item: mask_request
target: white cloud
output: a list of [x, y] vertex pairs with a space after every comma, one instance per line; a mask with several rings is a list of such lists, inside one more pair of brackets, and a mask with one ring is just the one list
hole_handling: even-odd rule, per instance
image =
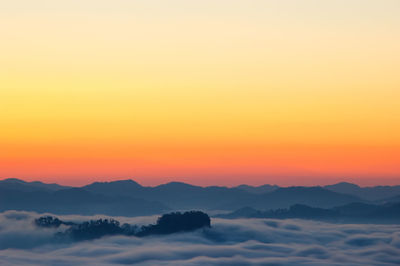
[[[398, 225], [336, 224], [299, 220], [243, 219], [234, 220], [212, 219], [212, 228], [188, 233], [183, 233], [166, 236], [154, 236], [142, 238], [118, 236], [74, 243], [57, 243], [53, 237], [54, 232], [62, 229], [48, 229], [36, 228], [31, 222], [39, 214], [10, 211], [0, 214], [0, 265], [125, 265], [134, 263], [145, 265], [295, 265], [397, 265], [400, 260], [400, 226]], [[155, 222], [156, 216], [135, 218], [117, 217], [122, 222], [146, 224]], [[57, 216], [63, 220], [81, 221], [101, 217], [65, 216]]]

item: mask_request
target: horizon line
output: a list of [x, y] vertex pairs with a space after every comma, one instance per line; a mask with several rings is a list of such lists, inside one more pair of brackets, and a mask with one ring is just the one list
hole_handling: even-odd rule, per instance
[[[77, 188], [83, 187], [89, 185], [96, 183], [109, 183], [123, 181], [132, 181], [143, 187], [155, 187], [172, 183], [179, 183], [193, 186], [206, 188], [207, 187], [218, 187], [235, 188], [243, 185], [253, 187], [259, 187], [267, 185], [271, 186], [275, 186], [283, 188], [288, 187], [322, 187], [332, 185], [336, 185], [341, 183], [345, 183], [355, 185], [361, 188], [375, 187], [384, 186], [400, 186], [400, 179], [398, 184], [394, 184], [362, 185], [358, 184], [357, 182], [347, 181], [340, 177], [340, 181], [334, 181], [330, 183], [323, 184], [301, 185], [297, 184], [289, 185], [280, 185], [272, 183], [264, 183], [259, 185], [249, 184], [243, 183], [229, 186], [229, 185], [216, 184], [212, 185], [202, 185], [178, 180], [180, 179], [167, 181], [165, 182], [161, 182], [155, 185], [143, 185], [141, 182], [129, 177], [127, 178], [116, 179], [106, 180], [98, 180], [90, 181], [86, 183], [78, 185], [71, 185], [55, 182], [42, 181], [38, 179], [27, 180], [26, 178], [6, 177], [4, 178], [0, 177], [0, 181], [12, 180], [16, 180], [21, 181], [28, 183], [38, 182], [49, 185], [53, 184], [63, 186]], [[398, 179], [396, 178], [385, 178], [388, 179]]]

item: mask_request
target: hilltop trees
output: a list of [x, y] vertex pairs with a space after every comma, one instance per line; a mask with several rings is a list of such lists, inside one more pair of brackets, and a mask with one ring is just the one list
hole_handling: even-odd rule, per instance
[[183, 213], [177, 212], [163, 215], [158, 219], [156, 224], [154, 225], [143, 226], [141, 230], [137, 235], [140, 236], [145, 236], [155, 234], [169, 234], [177, 232], [188, 231], [192, 231], [199, 228], [206, 227], [211, 227], [211, 222], [209, 217], [207, 214], [200, 211], [191, 211]]
[[192, 231], [200, 228], [211, 227], [211, 222], [210, 218], [206, 213], [199, 211], [191, 211], [183, 213], [177, 212], [165, 214], [158, 218], [157, 223], [141, 227], [140, 229], [135, 225], [123, 224], [122, 227], [117, 220], [111, 219], [103, 219], [87, 221], [79, 224], [70, 222], [65, 222], [55, 217], [50, 216], [46, 216], [38, 218], [33, 222], [39, 227], [53, 227], [57, 228], [62, 224], [71, 226], [66, 230], [55, 235], [60, 238], [68, 237], [76, 241], [87, 240], [99, 238], [109, 235], [117, 235], [136, 236], [141, 237], [156, 234], [169, 234], [179, 232], [183, 232]]
[[49, 216], [44, 216], [34, 220], [35, 225], [40, 226], [38, 227], [43, 227], [52, 228], [50, 227], [57, 228], [62, 224], [67, 225], [75, 225], [74, 223], [70, 222], [66, 222], [62, 221], [55, 217]]

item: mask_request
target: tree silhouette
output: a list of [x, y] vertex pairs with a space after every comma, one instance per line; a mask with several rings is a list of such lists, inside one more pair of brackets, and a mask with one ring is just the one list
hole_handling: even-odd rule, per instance
[[143, 226], [140, 232], [137, 233], [137, 236], [145, 236], [153, 234], [168, 234], [185, 231], [191, 231], [199, 228], [206, 227], [211, 227], [210, 217], [206, 213], [199, 211], [191, 211], [183, 213], [177, 212], [164, 215], [160, 217], [155, 225]]
[[68, 229], [65, 233], [75, 240], [86, 240], [99, 238], [108, 235], [116, 235], [123, 234], [123, 231], [118, 221], [111, 219], [110, 220], [106, 219], [98, 219], [100, 220], [86, 222], [79, 224]]
[[71, 226], [66, 231], [57, 233], [56, 236], [60, 238], [68, 237], [76, 241], [87, 240], [99, 238], [109, 235], [117, 235], [136, 236], [141, 237], [156, 234], [169, 234], [179, 232], [185, 232], [194, 230], [205, 227], [211, 227], [211, 222], [210, 218], [206, 213], [199, 211], [190, 211], [183, 213], [177, 212], [165, 214], [158, 218], [157, 223], [144, 226], [143, 225], [139, 231], [138, 226], [134, 225], [124, 224], [121, 226], [117, 220], [111, 219], [103, 219], [87, 221], [79, 224], [61, 221], [60, 219], [54, 217], [48, 216], [41, 217], [35, 220], [35, 224], [39, 227], [53, 227], [57, 228], [62, 224]]
[[52, 227], [57, 228], [61, 225], [63, 224], [66, 225], [75, 225], [75, 223], [69, 222], [65, 222], [55, 217], [49, 216], [42, 216], [44, 217], [40, 217], [34, 220], [35, 225], [39, 226], [40, 227], [45, 227], [50, 228]]

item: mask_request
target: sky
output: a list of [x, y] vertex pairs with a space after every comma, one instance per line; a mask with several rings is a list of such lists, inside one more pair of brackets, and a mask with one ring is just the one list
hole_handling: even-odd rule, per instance
[[286, 185], [320, 185], [341, 181], [349, 181], [364, 185], [400, 184], [400, 4], [399, 0], [339, 0], [335, 1], [301, 0], [262, 1], [210, 0], [195, 1], [161, 0], [131, 1], [125, 0], [47, 1], [14, 0], [0, 2], [0, 179], [10, 177], [80, 186], [95, 180], [113, 180], [131, 178], [145, 185], [154, 185], [174, 180], [201, 185], [273, 184]]

